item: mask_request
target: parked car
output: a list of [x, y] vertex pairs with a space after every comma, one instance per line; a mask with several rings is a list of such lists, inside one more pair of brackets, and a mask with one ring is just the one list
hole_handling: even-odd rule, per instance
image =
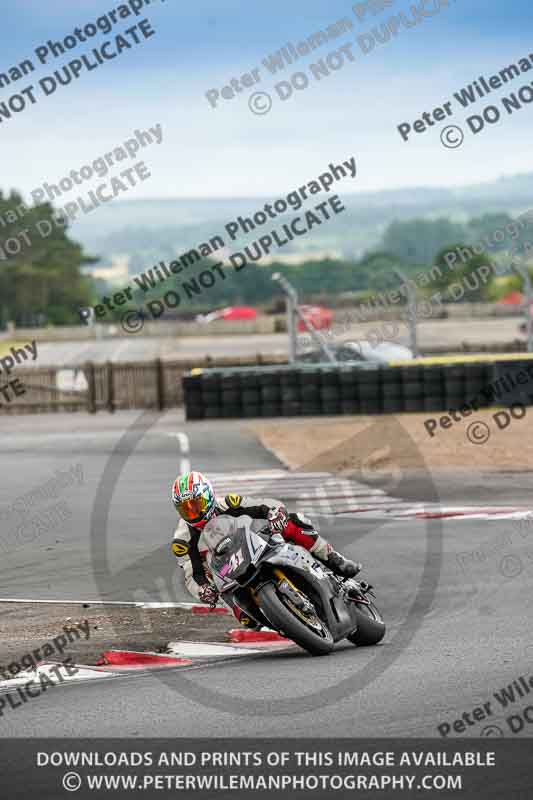
[[257, 312], [255, 308], [247, 306], [231, 306], [233, 307], [228, 307], [202, 315], [201, 314], [196, 317], [196, 321], [207, 324], [216, 320], [237, 321], [246, 321], [255, 320], [257, 317]]
[[[336, 343], [327, 342], [329, 347], [338, 362], [371, 362], [379, 364], [386, 364], [392, 361], [413, 359], [413, 353], [408, 347], [391, 342], [382, 342], [374, 346], [366, 341], [348, 341]], [[323, 363], [327, 361], [325, 354], [318, 348], [299, 355], [298, 360], [307, 363]]]
[[[311, 305], [300, 305], [299, 307], [309, 324], [314, 328], [318, 330], [328, 329], [331, 327], [333, 319], [333, 312], [329, 309], [323, 306]], [[302, 320], [298, 320], [298, 328], [299, 332], [305, 332], [307, 329]]]

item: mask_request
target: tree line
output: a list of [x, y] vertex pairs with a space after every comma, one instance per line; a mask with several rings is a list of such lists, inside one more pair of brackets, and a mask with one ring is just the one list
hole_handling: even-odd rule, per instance
[[[401, 281], [393, 270], [399, 268], [411, 279], [433, 265], [441, 265], [440, 274], [420, 292], [439, 290], [445, 292], [450, 285], [478, 268], [481, 263], [492, 264], [494, 259], [511, 258], [511, 250], [526, 245], [527, 231], [522, 229], [519, 236], [494, 241], [494, 232], [512, 224], [512, 218], [506, 213], [489, 213], [462, 223], [445, 218], [412, 220], [391, 223], [384, 232], [379, 247], [356, 260], [319, 259], [293, 264], [282, 261], [266, 264], [252, 262], [237, 272], [227, 268], [228, 279], [178, 309], [180, 314], [192, 315], [227, 305], [243, 304], [258, 305], [274, 310], [282, 308], [283, 298], [272, 277], [276, 271], [285, 276], [298, 290], [301, 302], [350, 303], [366, 300], [375, 292], [396, 288]], [[98, 257], [87, 254], [82, 246], [71, 238], [67, 221], [59, 217], [51, 204], [24, 208], [21, 196], [16, 191], [6, 195], [0, 192], [0, 328], [12, 319], [18, 326], [76, 323], [80, 321], [78, 307], [98, 304], [104, 291], [117, 291], [83, 275], [82, 268], [97, 262]], [[517, 277], [494, 280], [464, 298], [470, 300], [495, 299], [507, 291], [521, 287], [521, 279]], [[460, 262], [454, 270], [446, 268], [445, 255], [452, 249], [477, 244], [485, 240], [489, 245], [484, 253]], [[177, 276], [142, 296], [144, 302], [161, 296], [179, 282]], [[191, 279], [205, 268], [208, 262], [203, 261], [190, 268], [179, 280]]]
[[19, 326], [69, 323], [76, 320], [75, 308], [89, 303], [93, 290], [90, 281], [81, 274], [81, 267], [93, 263], [97, 260], [84, 253], [82, 246], [69, 238], [67, 221], [56, 215], [53, 206], [47, 203], [39, 206], [25, 207], [21, 196], [15, 191], [6, 196], [0, 192], [0, 323], [3, 328], [8, 321], [13, 321]]

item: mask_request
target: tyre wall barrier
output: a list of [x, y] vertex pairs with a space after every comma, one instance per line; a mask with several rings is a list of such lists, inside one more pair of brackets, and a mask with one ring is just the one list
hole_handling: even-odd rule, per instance
[[242, 418], [335, 415], [369, 415], [412, 412], [446, 412], [464, 407], [509, 406], [516, 402], [533, 405], [533, 358], [524, 357], [507, 360], [444, 364], [410, 363], [399, 366], [313, 364], [309, 365], [194, 370], [183, 376], [183, 392], [187, 419]]

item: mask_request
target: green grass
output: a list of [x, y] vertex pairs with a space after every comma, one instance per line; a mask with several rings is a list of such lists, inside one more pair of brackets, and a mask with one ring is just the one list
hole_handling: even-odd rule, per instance
[[8, 340], [6, 341], [0, 341], [0, 357], [2, 357], [9, 352], [11, 347], [19, 347], [24, 348], [24, 343], [22, 342]]

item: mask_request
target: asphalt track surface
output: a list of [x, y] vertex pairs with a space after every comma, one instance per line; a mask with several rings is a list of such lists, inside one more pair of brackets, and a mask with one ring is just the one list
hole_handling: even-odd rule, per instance
[[[225, 335], [221, 332], [204, 336], [158, 337], [146, 337], [141, 333], [125, 335], [117, 324], [115, 337], [109, 339], [93, 340], [82, 342], [39, 342], [37, 366], [57, 366], [78, 365], [87, 361], [102, 362], [108, 361], [121, 362], [151, 360], [158, 358], [170, 360], [211, 357], [270, 355], [286, 356], [288, 349], [287, 334], [243, 335]], [[521, 337], [518, 332], [519, 319], [513, 317], [499, 319], [421, 320], [418, 326], [418, 341], [421, 349], [447, 345], [451, 351], [461, 347], [462, 342], [485, 345], [489, 342], [509, 342]], [[348, 329], [333, 330], [337, 339], [356, 339], [370, 335], [371, 343], [378, 337], [393, 338], [399, 344], [409, 345], [409, 331], [404, 323], [400, 323], [396, 334], [393, 327], [384, 328], [382, 322], [355, 325]]]
[[[273, 736], [438, 737], [437, 725], [452, 721], [491, 698], [492, 693], [521, 675], [530, 676], [533, 651], [532, 612], [533, 534], [523, 535], [511, 521], [380, 521], [345, 519], [321, 528], [339, 549], [365, 563], [364, 576], [373, 583], [389, 630], [382, 646], [364, 650], [341, 644], [329, 657], [312, 659], [300, 650], [249, 657], [191, 668], [170, 669], [159, 675], [142, 673], [58, 688], [7, 714], [0, 721], [0, 737], [156, 736], [181, 737]], [[275, 468], [281, 466], [239, 422], [186, 424], [176, 411], [158, 418], [143, 416], [144, 432], [136, 412], [112, 416], [56, 415], [2, 419], [0, 511], [22, 493], [47, 481], [56, 470], [82, 463], [85, 485], [63, 492], [74, 516], [64, 530], [44, 534], [15, 549], [5, 549], [0, 560], [0, 596], [18, 598], [186, 599], [168, 546], [175, 520], [168, 488], [184, 459], [177, 431], [189, 436], [191, 460], [195, 468], [219, 473]], [[107, 521], [101, 507], [91, 512], [110, 453], [114, 452], [115, 475], [104, 473], [110, 490], [115, 479]], [[505, 715], [518, 712], [520, 703], [509, 711], [497, 710], [486, 720], [469, 727], [462, 735], [480, 735], [489, 723], [505, 728]], [[508, 555], [519, 558], [523, 569], [514, 577], [502, 565]], [[129, 428], [139, 440], [130, 456], [124, 432]], [[411, 485], [411, 492], [429, 490], [420, 476]], [[97, 534], [91, 539], [91, 519]], [[524, 502], [524, 491], [514, 501]], [[510, 534], [502, 545], [502, 533]]]
[[111, 339], [96, 340], [84, 342], [53, 342], [39, 343], [38, 366], [57, 366], [78, 365], [88, 361], [99, 363], [109, 361], [117, 363], [142, 361], [155, 359], [174, 360], [211, 357], [269, 355], [286, 356], [288, 347], [286, 334], [234, 336], [162, 337], [147, 337], [140, 335], [127, 335], [123, 334]]

